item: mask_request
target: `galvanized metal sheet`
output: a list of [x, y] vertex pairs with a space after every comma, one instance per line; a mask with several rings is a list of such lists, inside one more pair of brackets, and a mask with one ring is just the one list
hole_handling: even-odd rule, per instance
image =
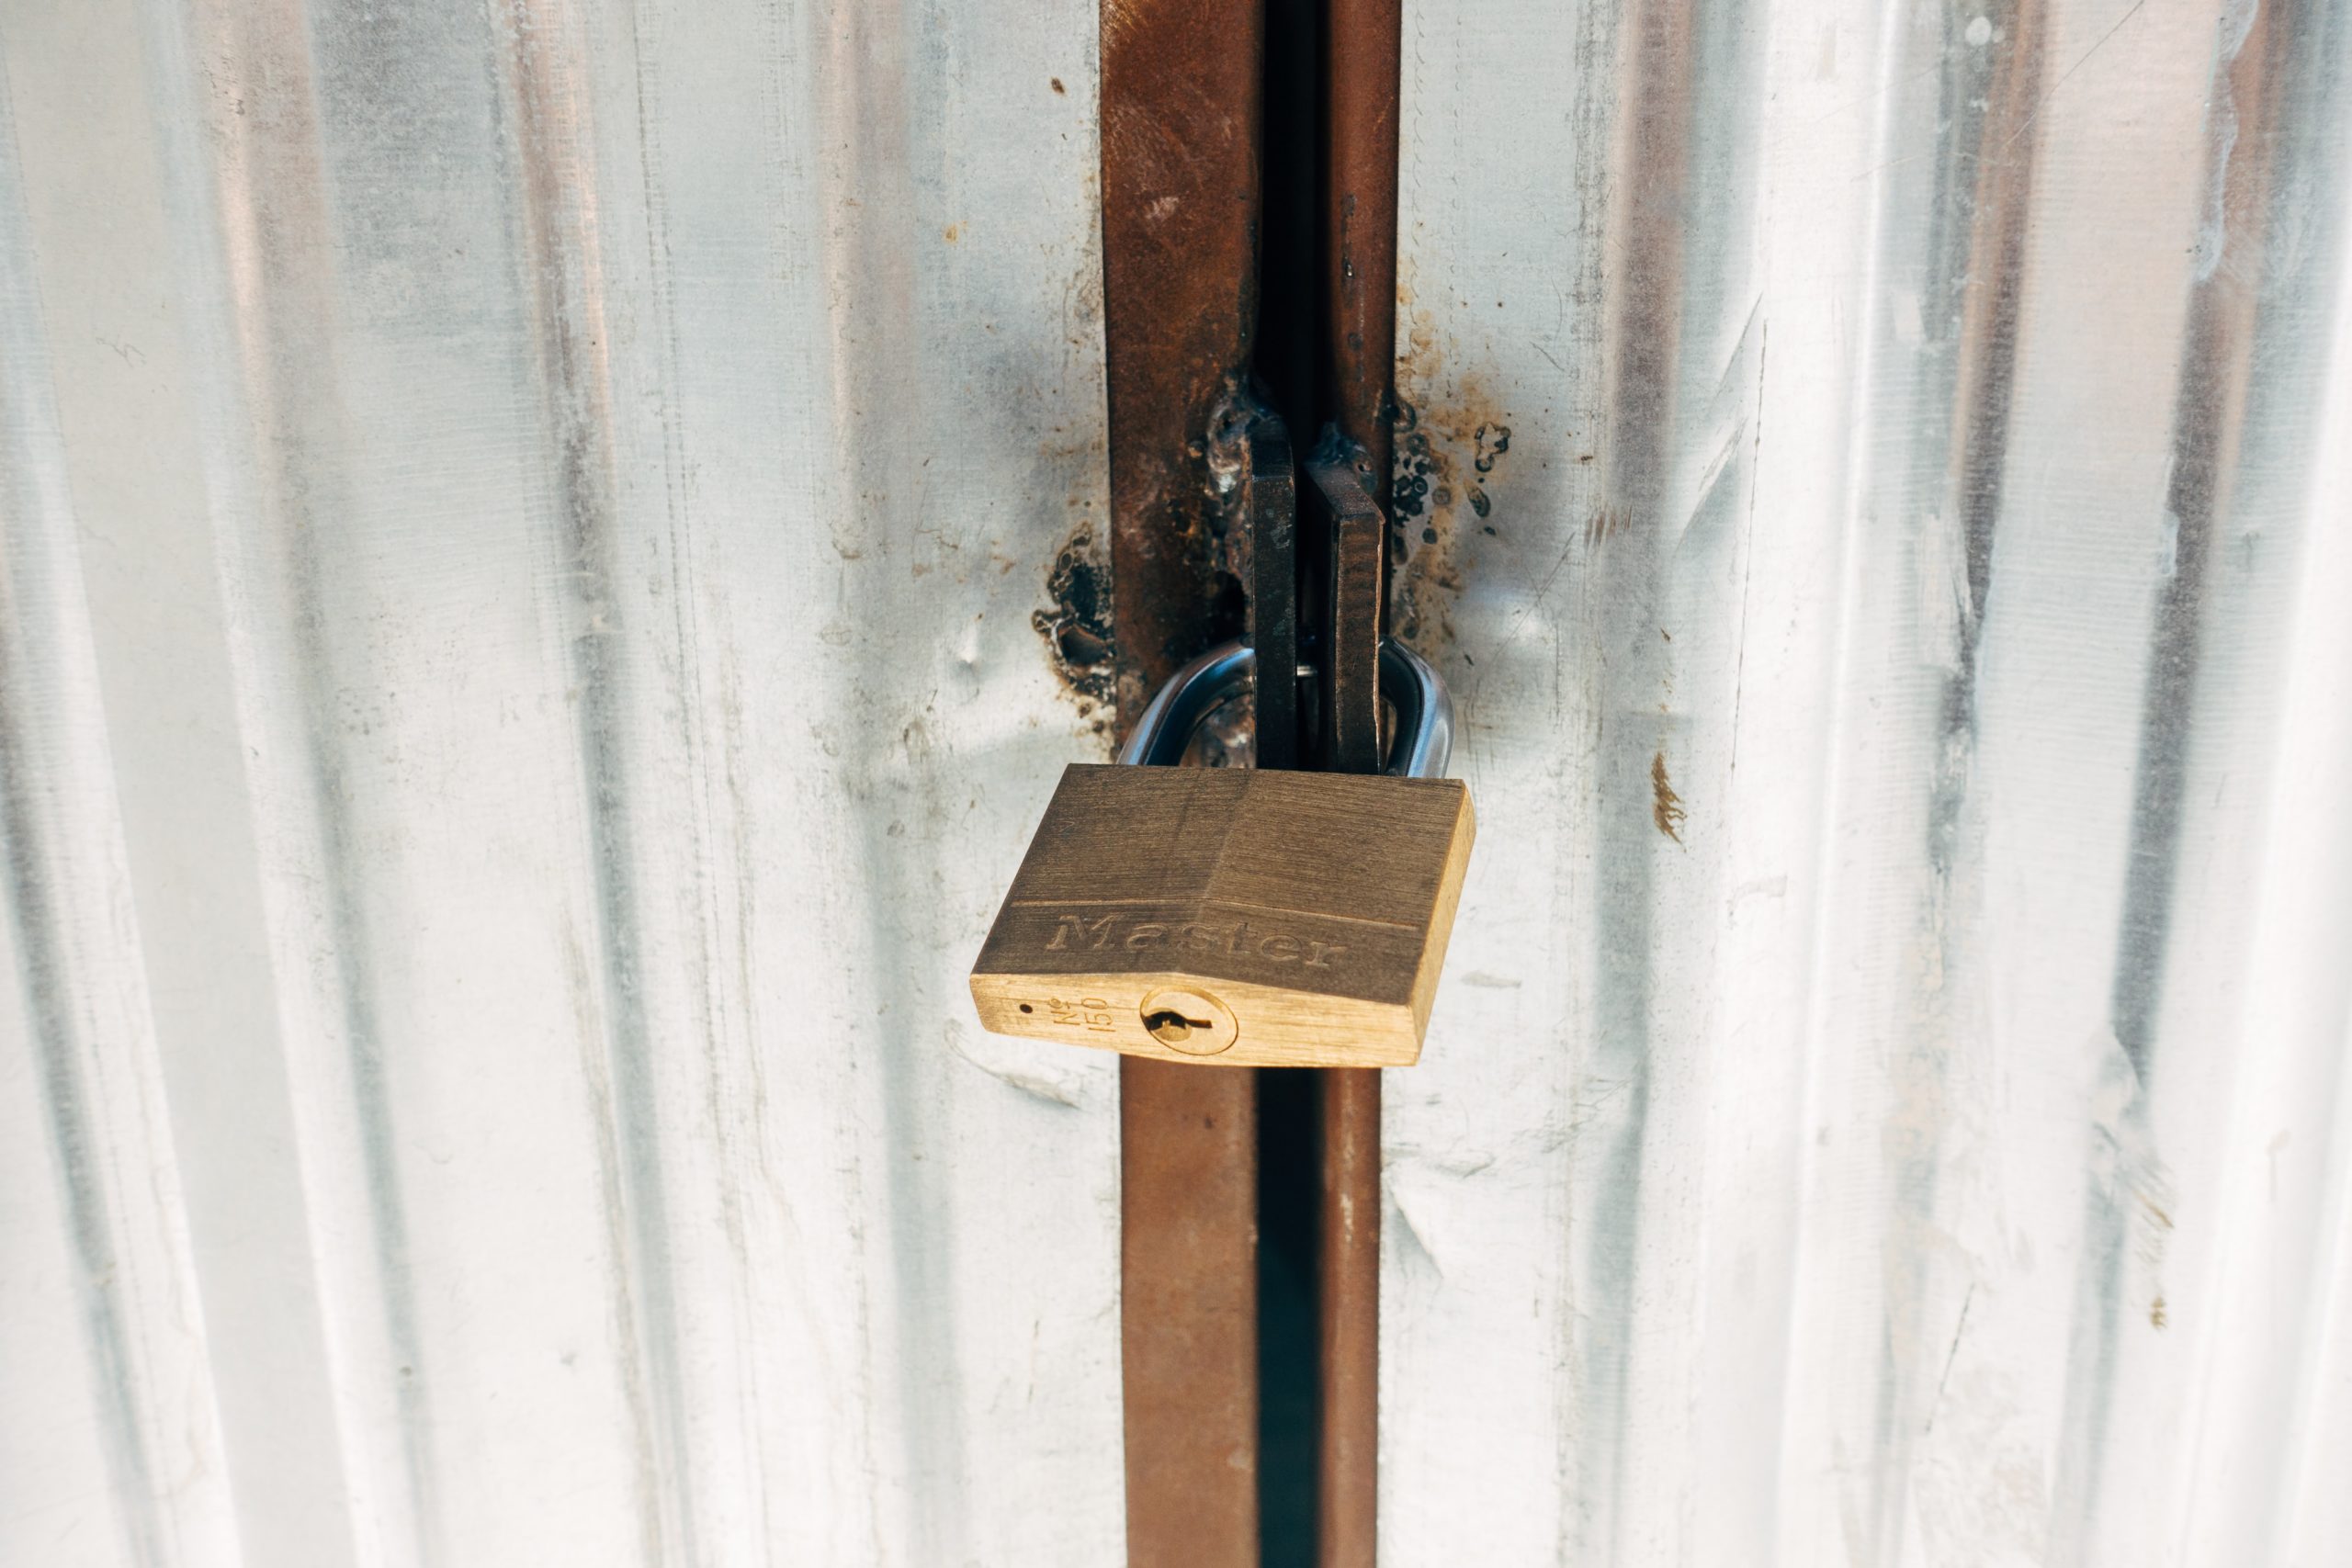
[[10, 974], [0, 1027], [0, 1558], [28, 1563], [1114, 1562], [1121, 1529], [1114, 1062], [978, 1032], [961, 977], [1057, 766], [1103, 747], [1031, 623], [1064, 542], [1104, 513], [1092, 14], [1083, 7], [105, 2], [8, 9], [0, 170], [0, 777]]
[[1481, 837], [1423, 1065], [1387, 1085], [1382, 1553], [1390, 1563], [2326, 1563], [2352, 1557], [2352, 1076], [2346, 1076], [2352, 838], [2339, 804], [2352, 775], [2352, 18], [2342, 5], [1633, 3], [1408, 8], [1399, 327], [1408, 537], [1399, 625], [1453, 682]]
[[[976, 1032], [958, 979], [1055, 766], [1098, 745], [1030, 625], [1063, 543], [1103, 512], [1091, 13], [1079, 10], [103, 4], [0, 18], [0, 812], [10, 983], [0, 997], [0, 1556], [46, 1563], [1119, 1560], [1114, 1074], [1108, 1063]], [[1389, 1562], [2333, 1562], [2352, 1555], [2352, 22], [2340, 6], [1631, 6], [1408, 13], [1402, 186], [1402, 628], [1453, 680], [1482, 839], [1424, 1065], [1388, 1079], [1382, 1531]]]

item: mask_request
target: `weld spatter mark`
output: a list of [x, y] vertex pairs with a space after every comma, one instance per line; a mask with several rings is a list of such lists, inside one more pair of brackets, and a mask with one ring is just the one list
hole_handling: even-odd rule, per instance
[[[1491, 474], [1498, 458], [1510, 449], [1510, 430], [1507, 424], [1482, 423], [1476, 426], [1474, 435], [1474, 470], [1478, 477]], [[1491, 502], [1477, 478], [1465, 481], [1465, 493], [1472, 509], [1483, 523], [1491, 513]]]
[[1395, 457], [1392, 481], [1392, 508], [1396, 545], [1402, 547], [1405, 522], [1420, 516], [1427, 507], [1437, 459], [1429, 433], [1419, 427], [1419, 409], [1400, 396], [1393, 400]]
[[[1091, 525], [1082, 525], [1057, 555], [1046, 583], [1052, 605], [1034, 612], [1032, 625], [1045, 640], [1056, 671], [1080, 701], [1080, 716], [1093, 715], [1112, 703], [1114, 690], [1115, 647], [1110, 621], [1111, 606], [1106, 570], [1094, 557]], [[1095, 729], [1107, 733], [1109, 722], [1107, 711], [1095, 718]]]
[[1394, 460], [1391, 483], [1391, 624], [1402, 639], [1428, 656], [1442, 657], [1456, 641], [1451, 611], [1491, 539], [1500, 539], [1508, 527], [1491, 487], [1513, 442], [1508, 412], [1488, 390], [1487, 378], [1474, 372], [1458, 379], [1450, 397], [1423, 409], [1400, 394], [1392, 399]]

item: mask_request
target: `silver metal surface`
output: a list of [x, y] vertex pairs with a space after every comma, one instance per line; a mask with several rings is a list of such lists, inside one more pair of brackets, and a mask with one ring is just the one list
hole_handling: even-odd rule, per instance
[[1121, 1548], [1115, 1067], [979, 1031], [961, 975], [1060, 767], [1103, 752], [1099, 713], [1062, 685], [1034, 622], [1062, 549], [1099, 564], [1103, 491], [1093, 7], [290, 0], [97, 0], [0, 12], [0, 1563], [336, 1565], [1116, 1562]]
[[[1238, 697], [1249, 687], [1255, 669], [1255, 651], [1237, 641], [1209, 650], [1173, 674], [1154, 695], [1121, 749], [1118, 761], [1128, 765], [1177, 765], [1196, 729], [1216, 709]], [[1426, 660], [1394, 640], [1384, 640], [1378, 655], [1382, 691], [1396, 711], [1396, 734], [1385, 773], [1412, 779], [1443, 777], [1450, 759], [1453, 737], [1453, 707], [1442, 680]]]
[[[1034, 624], [1052, 563], [1100, 564], [1103, 491], [1092, 7], [98, 0], [0, 13], [0, 1562], [54, 1564], [1116, 1563], [1120, 1507], [1114, 1067], [978, 1031], [959, 976], [1058, 768], [1101, 751], [1099, 710], [1058, 684]], [[2352, 17], [2317, 4], [1503, 3], [1408, 8], [1404, 66], [1397, 633], [1444, 673], [1482, 828], [1426, 1053], [1386, 1087], [1382, 1551], [1389, 1564], [2340, 1564], [2352, 1551]]]
[[1399, 632], [1447, 675], [1481, 830], [1422, 1063], [1387, 1079], [1381, 1553], [1390, 1563], [2314, 1565], [2352, 1562], [2352, 826], [2341, 806], [2352, 780], [2352, 17], [2343, 4], [1507, 3], [1407, 6], [1403, 121]]

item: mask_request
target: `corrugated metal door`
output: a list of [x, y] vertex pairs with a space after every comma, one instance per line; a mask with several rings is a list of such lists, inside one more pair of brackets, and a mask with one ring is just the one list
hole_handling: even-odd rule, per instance
[[2341, 5], [1971, 4], [1408, 7], [1398, 384], [1418, 422], [1399, 450], [1425, 491], [1398, 599], [1400, 630], [1442, 659], [1456, 693], [1482, 836], [1423, 1067], [1389, 1076], [1382, 1550], [1393, 1563], [2331, 1564], [2352, 1559], [2352, 1080], [2344, 1072], [2352, 979], [2352, 277], [2343, 219], [2352, 190], [2352, 18]]
[[259, 3], [7, 6], [0, 195], [0, 501], [6, 530], [0, 755], [7, 856], [0, 1557], [10, 1563], [1104, 1562], [1120, 1553], [1114, 1065], [982, 1036], [961, 978], [1052, 776], [1101, 745], [1032, 626], [1050, 563], [1103, 509], [1091, 10]]
[[[1093, 8], [98, 0], [0, 13], [0, 1557], [12, 1563], [1118, 1562], [1122, 1531], [1114, 1064], [978, 1032], [960, 980], [1057, 768], [1101, 752], [1102, 715], [1054, 651], [1096, 622], [1106, 540]], [[1446, 670], [1482, 834], [1423, 1066], [1387, 1078], [1381, 1529], [1388, 1563], [2337, 1563], [2352, 1557], [2352, 19], [2343, 5], [1624, 3], [1407, 8], [1400, 221], [1397, 629]]]

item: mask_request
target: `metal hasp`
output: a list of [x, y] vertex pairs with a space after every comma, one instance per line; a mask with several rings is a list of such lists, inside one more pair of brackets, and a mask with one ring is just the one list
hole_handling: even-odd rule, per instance
[[[1310, 513], [1328, 529], [1328, 570], [1323, 585], [1327, 610], [1318, 649], [1319, 765], [1331, 771], [1360, 773], [1378, 771], [1380, 694], [1373, 680], [1381, 632], [1383, 513], [1374, 494], [1372, 465], [1363, 446], [1328, 425], [1304, 466], [1316, 504]], [[1385, 685], [1385, 668], [1377, 679]]]
[[1218, 705], [1240, 695], [1255, 663], [1251, 651], [1232, 644], [1195, 661], [1170, 682], [1138, 722], [1122, 766], [1075, 764], [1065, 771], [969, 981], [982, 1023], [990, 1030], [1176, 1062], [1298, 1066], [1408, 1066], [1419, 1056], [1475, 829], [1466, 789], [1437, 776], [1450, 750], [1451, 712], [1441, 681], [1419, 657], [1393, 644], [1382, 660], [1402, 722], [1392, 773], [1381, 775], [1174, 766], [1194, 726]]
[[[1220, 409], [1208, 443], [1209, 471], [1221, 497], [1224, 532], [1219, 553], [1224, 569], [1246, 592], [1244, 644], [1267, 670], [1288, 671], [1297, 667], [1299, 652], [1296, 538], [1297, 487], [1293, 447], [1283, 419], [1251, 392], [1242, 392]], [[1251, 694], [1252, 765], [1262, 768], [1294, 768], [1300, 764], [1300, 716], [1296, 679], [1258, 682]], [[1190, 668], [1170, 679], [1170, 687], [1190, 673]]]

